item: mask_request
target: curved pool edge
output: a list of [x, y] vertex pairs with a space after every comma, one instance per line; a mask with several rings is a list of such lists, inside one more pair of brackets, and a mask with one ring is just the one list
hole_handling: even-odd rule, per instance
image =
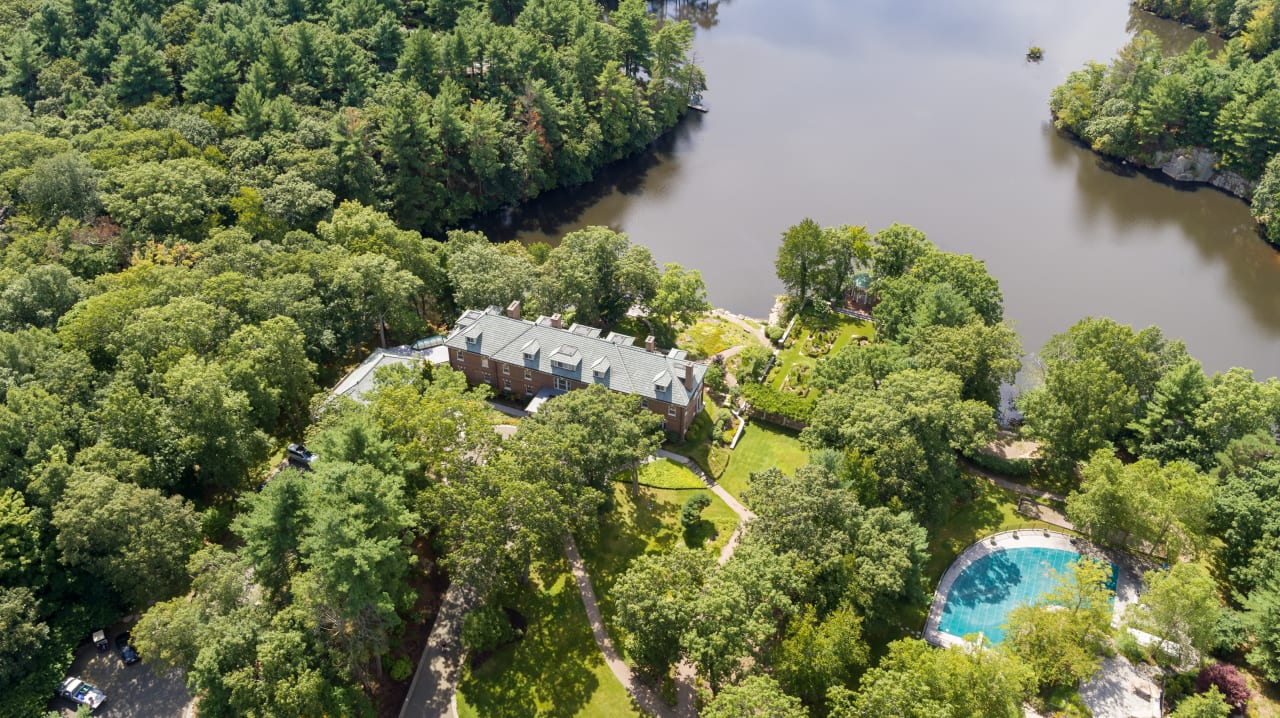
[[1012, 548], [1043, 548], [1071, 551], [1085, 557], [1104, 560], [1116, 566], [1116, 593], [1113, 605], [1113, 624], [1117, 624], [1127, 605], [1136, 601], [1140, 580], [1126, 563], [1085, 539], [1054, 531], [1042, 529], [1018, 529], [989, 535], [969, 546], [957, 556], [944, 573], [935, 590], [922, 636], [925, 641], [935, 646], [945, 648], [953, 646], [973, 647], [973, 643], [939, 629], [946, 600], [955, 581], [964, 570], [977, 561], [1000, 550]]

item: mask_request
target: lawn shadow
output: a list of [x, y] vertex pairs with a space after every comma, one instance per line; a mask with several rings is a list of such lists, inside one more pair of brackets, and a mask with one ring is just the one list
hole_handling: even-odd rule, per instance
[[[600, 681], [594, 670], [604, 662], [591, 634], [579, 595], [563, 561], [544, 568], [544, 578], [554, 582], [547, 591], [531, 584], [519, 598], [520, 608], [529, 621], [524, 638], [495, 652], [491, 658], [464, 679], [462, 690], [468, 703], [481, 716], [501, 718], [521, 718], [532, 715], [575, 716], [586, 706], [600, 687]], [[542, 706], [550, 706], [549, 710], [538, 710]]]
[[683, 541], [688, 548], [695, 549], [700, 549], [710, 541], [714, 541], [718, 536], [717, 528], [713, 522], [704, 518], [692, 526], [685, 528], [683, 532]]

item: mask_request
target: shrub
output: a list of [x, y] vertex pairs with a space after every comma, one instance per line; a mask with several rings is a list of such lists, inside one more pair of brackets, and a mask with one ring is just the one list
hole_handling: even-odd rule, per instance
[[704, 383], [712, 390], [719, 393], [723, 393], [726, 388], [724, 368], [722, 364], [712, 363], [708, 367], [704, 377]]
[[803, 400], [795, 395], [779, 391], [768, 385], [756, 384], [750, 384], [743, 387], [743, 396], [757, 411], [768, 414], [776, 414], [800, 422], [806, 422], [812, 410]]
[[765, 334], [769, 340], [776, 343], [781, 339], [784, 333], [784, 329], [780, 326], [775, 324], [773, 325], [769, 325], [765, 330]]
[[494, 606], [485, 605], [471, 611], [464, 617], [461, 640], [465, 650], [474, 653], [487, 652], [513, 640], [517, 637], [505, 613]]
[[1251, 697], [1251, 693], [1244, 677], [1234, 665], [1218, 662], [1203, 668], [1198, 675], [1196, 681], [1196, 691], [1200, 693], [1208, 691], [1211, 686], [1216, 686], [1222, 693], [1226, 702], [1236, 711], [1244, 712]]
[[1217, 650], [1227, 654], [1235, 652], [1248, 639], [1248, 632], [1241, 613], [1229, 609], [1223, 611], [1215, 627], [1215, 641]]
[[680, 518], [681, 524], [686, 530], [694, 527], [702, 521], [701, 515], [702, 511], [709, 507], [712, 502], [710, 497], [706, 494], [700, 492], [690, 497], [685, 503], [682, 508]]
[[401, 656], [397, 656], [391, 662], [389, 668], [389, 674], [392, 680], [399, 682], [406, 680], [412, 675], [413, 669], [411, 661], [407, 657]]

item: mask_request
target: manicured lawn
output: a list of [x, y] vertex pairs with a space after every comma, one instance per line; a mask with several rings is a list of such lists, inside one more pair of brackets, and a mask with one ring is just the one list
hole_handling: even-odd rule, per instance
[[522, 718], [528, 716], [545, 716], [594, 718], [598, 716], [640, 716], [629, 695], [609, 670], [592, 636], [582, 602], [565, 560], [561, 558], [553, 563], [539, 566], [514, 606], [529, 622], [524, 639], [499, 650], [475, 670], [465, 666], [458, 694], [458, 707], [462, 718]]
[[701, 359], [709, 357], [733, 346], [758, 344], [757, 340], [739, 326], [728, 321], [708, 314], [681, 332], [677, 339], [677, 347], [688, 351], [691, 359]]
[[706, 407], [695, 418], [683, 441], [665, 443], [664, 449], [690, 458], [708, 475], [717, 480], [724, 471], [729, 458], [728, 448], [714, 445], [711, 440], [712, 422], [708, 411]]
[[[644, 554], [670, 551], [678, 544], [703, 549], [717, 556], [737, 525], [737, 517], [727, 505], [713, 494], [687, 469], [669, 461], [659, 461], [645, 466], [641, 473], [641, 483], [648, 483], [658, 474], [665, 474], [661, 481], [672, 484], [676, 475], [684, 475], [680, 483], [695, 488], [657, 489], [641, 486], [638, 495], [633, 494], [630, 478], [616, 480], [614, 487], [614, 507], [604, 518], [597, 539], [591, 544], [581, 543], [580, 550], [596, 590], [607, 629], [621, 652], [620, 634], [612, 627], [616, 607], [612, 598], [612, 587], [634, 559]], [[702, 492], [712, 498], [712, 504], [702, 512], [702, 522], [691, 531], [685, 531], [679, 521], [680, 510], [687, 498]]]
[[[655, 489], [700, 490], [706, 490], [706, 485], [688, 468], [668, 459], [661, 459], [642, 466], [639, 475], [639, 483], [644, 487]], [[632, 477], [628, 474], [619, 478], [618, 481], [630, 484]]]
[[[837, 314], [831, 314], [821, 318], [806, 314], [798, 320], [788, 341], [791, 345], [779, 351], [777, 360], [768, 380], [770, 386], [782, 390], [784, 383], [789, 387], [808, 384], [812, 370], [821, 359], [832, 355], [860, 337], [874, 340], [875, 330], [873, 324]], [[810, 403], [816, 401], [816, 393], [811, 391], [803, 398]], [[815, 339], [819, 335], [834, 338], [828, 349], [826, 339]], [[823, 351], [818, 356], [811, 356], [815, 351]]]
[[736, 448], [731, 452], [728, 465], [718, 480], [719, 484], [741, 501], [743, 491], [748, 487], [750, 474], [775, 467], [789, 475], [808, 462], [808, 451], [799, 441], [795, 432], [761, 422], [749, 422]]

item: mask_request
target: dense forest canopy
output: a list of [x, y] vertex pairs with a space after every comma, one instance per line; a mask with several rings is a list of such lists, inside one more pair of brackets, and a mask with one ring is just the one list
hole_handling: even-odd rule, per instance
[[0, 33], [6, 40], [0, 116], [0, 205], [25, 207], [34, 220], [51, 226], [63, 218], [91, 219], [104, 209], [114, 222], [140, 237], [200, 238], [201, 232], [233, 216], [263, 232], [310, 228], [336, 202], [351, 199], [389, 211], [402, 227], [433, 232], [479, 212], [529, 198], [550, 187], [583, 182], [602, 164], [637, 151], [674, 124], [704, 87], [702, 72], [689, 60], [693, 29], [685, 22], [656, 22], [639, 0], [624, 2], [607, 17], [594, 0], [434, 0], [425, 3], [394, 0], [284, 0], [280, 2], [50, 2], [5, 4]]
[[1143, 32], [1121, 51], [1111, 64], [1091, 63], [1072, 73], [1052, 94], [1050, 106], [1058, 126], [1078, 136], [1098, 152], [1149, 166], [1161, 164], [1171, 151], [1202, 148], [1214, 153], [1213, 173], [1232, 173], [1238, 180], [1224, 183], [1232, 192], [1252, 201], [1252, 214], [1266, 229], [1267, 239], [1280, 244], [1280, 221], [1275, 221], [1280, 197], [1280, 96], [1276, 80], [1280, 57], [1275, 51], [1280, 41], [1280, 3], [1234, 0], [1184, 3], [1144, 0], [1136, 4], [1144, 9], [1234, 36], [1216, 57], [1202, 38], [1182, 54], [1165, 55], [1159, 39]]
[[[692, 29], [686, 22], [658, 21], [640, 0], [605, 7], [592, 0], [376, 0], [221, 2], [51, 0], [0, 4], [0, 516], [0, 716], [39, 713], [89, 628], [191, 589], [210, 602], [155, 616], [138, 640], [158, 663], [191, 669], [191, 686], [234, 714], [359, 714], [368, 710], [370, 686], [386, 677], [380, 660], [413, 606], [406, 568], [415, 552], [403, 541], [414, 532], [447, 535], [422, 490], [449, 470], [438, 462], [445, 449], [387, 443], [410, 418], [379, 415], [383, 423], [314, 435], [336, 461], [305, 484], [286, 477], [256, 501], [236, 501], [265, 474], [269, 456], [308, 427], [314, 396], [356, 358], [356, 347], [415, 339], [447, 324], [459, 309], [522, 300], [530, 312], [560, 313], [577, 322], [614, 323], [632, 306], [644, 306], [660, 342], [670, 343], [675, 325], [707, 306], [701, 276], [673, 264], [660, 268], [646, 249], [603, 227], [572, 234], [557, 247], [490, 244], [482, 234], [446, 230], [471, 215], [589, 179], [599, 166], [641, 149], [676, 123], [705, 84], [691, 58]], [[444, 378], [412, 406], [431, 417], [449, 402], [471, 421], [484, 414], [483, 396]], [[226, 581], [254, 566], [268, 601], [228, 595]], [[262, 539], [255, 507], [273, 498], [275, 520], [286, 515], [294, 528]], [[349, 514], [329, 515], [316, 490], [364, 514], [353, 534], [336, 531]], [[232, 528], [243, 556], [199, 545], [228, 539]], [[332, 639], [358, 623], [361, 643]], [[274, 693], [262, 670], [297, 694]], [[439, 512], [465, 499], [431, 498]], [[281, 650], [299, 661], [273, 665]], [[363, 550], [368, 563], [343, 562]], [[222, 632], [245, 628], [238, 643]]]

